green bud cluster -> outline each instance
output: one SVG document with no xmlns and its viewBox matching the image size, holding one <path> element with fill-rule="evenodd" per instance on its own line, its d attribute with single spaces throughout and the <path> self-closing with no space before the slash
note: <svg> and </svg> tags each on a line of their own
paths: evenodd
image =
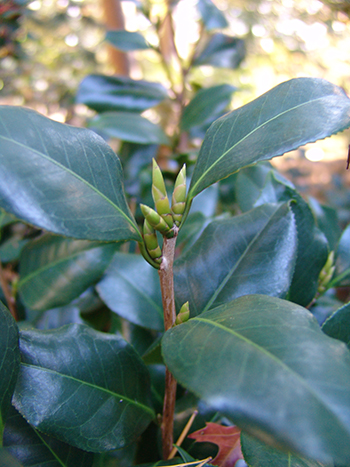
<svg viewBox="0 0 350 467">
<path fill-rule="evenodd" d="M 327 260 L 323 268 L 320 273 L 319 277 L 318 286 L 318 293 L 324 293 L 327 288 L 327 286 L 331 280 L 335 269 L 334 260 L 334 253 L 335 252 L 331 251 L 328 256 Z"/>
<path fill-rule="evenodd" d="M 159 263 L 161 262 L 161 253 L 156 234 L 156 230 L 164 236 L 171 239 L 175 234 L 176 228 L 180 226 L 186 203 L 186 168 L 184 164 L 176 179 L 172 199 L 172 208 L 170 205 L 166 190 L 162 173 L 155 160 L 153 160 L 152 179 L 152 195 L 155 206 L 155 210 L 141 203 L 140 207 L 145 219 L 143 230 L 143 236 L 147 250 L 152 259 Z"/>
<path fill-rule="evenodd" d="M 173 193 L 172 198 L 172 205 L 171 209 L 174 222 L 178 227 L 181 223 L 182 217 L 185 209 L 186 199 L 186 167 L 184 164 L 176 179 Z"/>
<path fill-rule="evenodd" d="M 154 229 L 145 218 L 143 229 L 143 233 L 146 246 L 148 252 L 152 259 L 153 259 L 158 263 L 160 263 L 162 254 L 161 250 L 159 246 L 157 237 L 156 233 Z"/>
<path fill-rule="evenodd" d="M 178 325 L 183 323 L 189 320 L 190 314 L 189 306 L 189 302 L 187 300 L 187 302 L 183 304 L 177 316 L 176 315 L 175 325 Z"/>
</svg>

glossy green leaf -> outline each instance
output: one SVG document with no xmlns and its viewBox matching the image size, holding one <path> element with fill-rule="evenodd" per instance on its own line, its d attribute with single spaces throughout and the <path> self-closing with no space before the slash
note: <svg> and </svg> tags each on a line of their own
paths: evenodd
<svg viewBox="0 0 350 467">
<path fill-rule="evenodd" d="M 194 59 L 193 64 L 194 66 L 209 65 L 216 67 L 223 68 L 236 69 L 245 57 L 246 53 L 244 40 L 240 39 L 220 33 L 215 33 L 210 39 L 204 50 Z"/>
<path fill-rule="evenodd" d="M 141 255 L 117 253 L 102 279 L 96 287 L 100 296 L 110 309 L 127 320 L 133 323 L 143 327 L 160 331 L 164 329 L 162 301 L 159 283 L 159 278 L 157 270 L 150 266 Z"/>
<path fill-rule="evenodd" d="M 98 281 L 109 264 L 116 249 L 116 244 L 102 244 L 95 242 L 68 239 L 47 234 L 29 243 L 24 249 L 20 258 L 20 279 L 18 287 L 23 302 L 30 308 L 40 311 L 66 305 L 79 296 L 92 285 Z"/>
<path fill-rule="evenodd" d="M 209 88 L 205 88 L 198 91 L 188 105 L 184 107 L 180 125 L 183 131 L 187 131 L 192 127 L 202 125 L 211 120 L 212 115 L 217 119 L 223 111 L 230 103 L 232 95 L 236 88 L 227 84 L 223 84 L 221 85 L 213 86 Z"/>
<path fill-rule="evenodd" d="M 199 0 L 197 3 L 197 7 L 200 13 L 202 21 L 207 31 L 210 31 L 214 29 L 226 28 L 229 25 L 224 15 L 220 9 L 210 0 Z"/>
<path fill-rule="evenodd" d="M 0 446 L 0 467 L 25 467 L 16 460 L 9 452 L 6 448 L 1 448 Z"/>
<path fill-rule="evenodd" d="M 274 204 L 262 206 L 242 215 L 226 220 L 212 222 L 193 246 L 175 262 L 174 272 L 175 280 L 175 294 L 178 307 L 189 300 L 191 316 L 195 316 L 209 309 L 232 300 L 242 295 L 258 293 L 282 297 L 286 295 L 293 275 L 297 244 L 297 233 L 293 215 L 288 203 L 281 205 Z"/>
<path fill-rule="evenodd" d="M 117 138 L 128 142 L 142 144 L 169 144 L 168 138 L 160 126 L 135 113 L 129 112 L 105 112 L 95 117 L 89 124 L 92 128 L 103 131 L 103 133 L 112 138 Z"/>
<path fill-rule="evenodd" d="M 299 78 L 282 83 L 257 99 L 217 120 L 210 128 L 207 133 L 200 151 L 194 171 L 188 196 L 190 200 L 208 186 L 248 165 L 283 154 L 309 142 L 324 138 L 344 129 L 350 125 L 350 100 L 346 95 L 343 90 L 324 80 L 311 78 Z"/>
<path fill-rule="evenodd" d="M 318 324 L 309 311 L 293 303 L 264 295 L 248 295 L 206 312 L 166 332 L 162 342 L 163 356 L 168 367 L 178 381 L 206 401 L 209 406 L 230 418 L 237 425 L 249 433 L 273 446 L 296 452 L 304 456 L 326 463 L 334 462 L 344 466 L 350 464 L 350 354 L 345 344 L 330 338 L 321 331 Z"/>
<path fill-rule="evenodd" d="M 160 83 L 156 83 L 140 80 L 134 80 L 130 78 L 121 76 L 107 76 L 95 74 L 88 76 L 82 80 L 78 89 L 76 100 L 78 103 L 82 103 L 99 112 L 124 110 L 125 111 L 141 112 L 158 104 L 169 96 L 167 91 Z"/>
<path fill-rule="evenodd" d="M 36 226 L 63 235 L 82 239 L 118 241 L 131 239 L 143 241 L 126 201 L 123 189 L 122 170 L 119 159 L 108 145 L 93 132 L 62 124 L 51 120 L 30 109 L 8 106 L 0 106 L 0 204 L 3 209 Z"/>
<path fill-rule="evenodd" d="M 341 233 L 337 211 L 333 207 L 321 204 L 318 200 L 312 197 L 308 197 L 308 203 L 316 219 L 317 224 L 320 229 L 325 235 L 328 241 L 330 250 L 334 252 Z"/>
<path fill-rule="evenodd" d="M 0 300 L 0 448 L 1 446 L 4 427 L 8 410 L 10 406 L 12 396 L 16 383 L 20 361 L 20 356 L 18 342 L 18 329 L 15 321 L 6 307 L 5 307 Z"/>
<path fill-rule="evenodd" d="M 315 220 L 310 208 L 298 192 L 294 188 L 290 182 L 286 181 L 275 171 L 270 171 L 266 176 L 265 184 L 261 190 L 260 195 L 255 201 L 254 206 L 258 206 L 267 202 L 291 202 L 291 208 L 295 218 L 298 240 L 297 255 L 293 277 L 288 295 L 288 299 L 303 306 L 309 305 L 317 294 L 319 275 L 326 262 L 328 255 L 328 243 L 326 237 L 316 225 Z"/>
<path fill-rule="evenodd" d="M 117 49 L 125 52 L 137 50 L 142 50 L 151 48 L 151 46 L 146 40 L 143 35 L 137 32 L 130 32 L 122 29 L 120 30 L 115 30 L 107 31 L 106 36 L 106 40 L 111 44 Z"/>
<path fill-rule="evenodd" d="M 250 467 L 333 467 L 334 463 L 326 464 L 320 463 L 314 460 L 302 458 L 298 456 L 275 449 L 256 439 L 242 432 L 241 437 L 241 442 L 243 454 L 246 461 Z"/>
<path fill-rule="evenodd" d="M 321 329 L 329 336 L 342 341 L 347 344 L 348 348 L 350 348 L 350 302 L 337 310 L 325 321 Z"/>
<path fill-rule="evenodd" d="M 14 405 L 30 424 L 42 432 L 81 449 L 98 452 L 121 448 L 134 441 L 145 429 L 155 415 L 150 405 L 150 381 L 148 371 L 137 353 L 119 336 L 101 333 L 83 325 L 70 325 L 51 331 L 22 331 L 20 336 L 21 366 L 13 400 Z"/>
<path fill-rule="evenodd" d="M 332 282 L 333 285 L 350 285 L 350 223 L 343 232 L 340 238 L 336 251 L 336 268 L 334 276 L 335 276 Z"/>
<path fill-rule="evenodd" d="M 22 463 L 23 467 L 91 467 L 93 462 L 93 454 L 80 450 L 54 438 L 48 436 L 31 427 L 21 415 L 12 407 L 6 424 L 4 436 L 4 445 L 12 456 Z"/>
</svg>

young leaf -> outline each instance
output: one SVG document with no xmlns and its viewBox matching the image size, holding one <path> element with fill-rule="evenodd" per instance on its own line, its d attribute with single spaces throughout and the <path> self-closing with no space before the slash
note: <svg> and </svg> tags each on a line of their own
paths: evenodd
<svg viewBox="0 0 350 467">
<path fill-rule="evenodd" d="M 40 228 L 70 237 L 85 239 L 110 241 L 131 240 L 142 241 L 141 235 L 126 202 L 123 189 L 122 170 L 119 159 L 104 140 L 89 130 L 76 128 L 53 121 L 30 109 L 8 106 L 0 106 L 0 162 L 1 166 L 0 179 L 0 206 L 7 211 Z"/>
<path fill-rule="evenodd" d="M 84 104 L 98 112 L 115 111 L 120 111 L 141 112 L 158 104 L 169 96 L 167 91 L 160 83 L 156 83 L 140 80 L 134 80 L 130 78 L 121 76 L 106 76 L 94 74 L 88 76 L 82 80 L 77 92 L 76 101 Z"/>
<path fill-rule="evenodd" d="M 142 50 L 151 48 L 151 46 L 146 40 L 143 35 L 137 32 L 130 32 L 122 29 L 120 30 L 115 30 L 107 31 L 106 36 L 106 40 L 111 44 L 117 49 L 125 52 L 137 50 Z"/>
<path fill-rule="evenodd" d="M 95 129 L 103 131 L 103 133 L 110 137 L 133 143 L 144 144 L 160 144 L 169 145 L 169 139 L 161 128 L 160 126 L 135 113 L 129 112 L 104 112 L 89 122 L 89 126 Z"/>
<path fill-rule="evenodd" d="M 244 458 L 248 463 L 250 467 L 333 467 L 334 463 L 323 464 L 325 463 L 320 463 L 314 460 L 302 458 L 291 453 L 287 453 L 273 448 L 258 440 L 242 432 L 241 438 L 242 446 L 242 450 L 244 454 Z"/>
<path fill-rule="evenodd" d="M 195 316 L 209 309 L 232 300 L 242 295 L 257 293 L 284 297 L 289 289 L 294 270 L 297 244 L 297 233 L 294 218 L 288 203 L 282 205 L 272 204 L 262 206 L 236 217 L 227 220 L 215 221 L 208 226 L 194 245 L 175 262 L 174 271 L 176 300 L 179 307 L 188 300 L 191 316 Z"/>
<path fill-rule="evenodd" d="M 234 467 L 236 463 L 239 459 L 243 459 L 243 454 L 242 456 L 240 438 L 241 430 L 235 426 L 225 426 L 210 422 L 206 422 L 206 427 L 190 434 L 187 438 L 194 439 L 198 442 L 208 442 L 216 444 L 219 448 L 218 453 L 211 463 L 220 467 Z"/>
<path fill-rule="evenodd" d="M 227 84 L 223 84 L 199 90 L 194 97 L 184 109 L 181 120 L 180 125 L 183 130 L 188 132 L 190 128 L 204 124 L 209 121 L 211 123 L 213 114 L 217 119 L 223 111 L 230 103 L 232 95 L 236 88 Z"/>
<path fill-rule="evenodd" d="M 308 78 L 299 78 L 284 82 L 250 103 L 230 113 L 214 122 L 207 133 L 199 154 L 191 182 L 188 198 L 190 200 L 210 185 L 221 179 L 226 177 L 244 167 L 262 160 L 267 160 L 283 154 L 309 142 L 327 137 L 346 128 L 350 125 L 350 100 L 342 89 L 322 79 Z"/>
<path fill-rule="evenodd" d="M 194 59 L 193 64 L 194 66 L 209 65 L 216 67 L 223 68 L 236 69 L 245 57 L 246 53 L 244 41 L 241 39 L 222 34 L 223 33 L 217 33 L 212 36 L 204 50 Z"/>
<path fill-rule="evenodd" d="M 204 25 L 207 31 L 210 31 L 214 29 L 223 29 L 227 27 L 228 23 L 224 15 L 211 0 L 199 0 L 197 3 L 197 7 L 199 11 Z"/>
<path fill-rule="evenodd" d="M 318 324 L 309 311 L 290 302 L 273 297 L 258 295 L 248 295 L 208 311 L 166 332 L 162 342 L 163 357 L 168 368 L 180 383 L 200 397 L 214 409 L 225 415 L 244 430 L 271 445 L 326 463 L 334 462 L 344 466 L 350 464 L 350 354 L 345 344 L 330 338 L 321 331 Z"/>
<path fill-rule="evenodd" d="M 100 296 L 110 309 L 127 320 L 133 323 L 143 327 L 160 331 L 164 329 L 162 303 L 159 285 L 159 279 L 157 271 L 152 267 L 139 255 L 117 253 L 102 279 L 97 286 L 97 290 Z"/>
<path fill-rule="evenodd" d="M 22 331 L 20 338 L 21 366 L 13 400 L 14 405 L 32 426 L 45 433 L 78 448 L 88 451 L 98 452 L 121 448 L 134 441 L 145 429 L 154 417 L 154 412 L 150 405 L 150 379 L 147 369 L 134 349 L 120 337 L 95 331 L 85 325 L 70 325 L 51 331 Z"/>
<path fill-rule="evenodd" d="M 66 305 L 79 296 L 92 285 L 98 281 L 109 264 L 116 249 L 116 244 L 103 244 L 82 240 L 73 240 L 47 234 L 27 244 L 22 253 L 20 260 L 20 280 L 18 284 L 18 289 L 22 299 L 29 308 L 40 311 Z"/>
<path fill-rule="evenodd" d="M 20 356 L 18 342 L 18 329 L 13 317 L 0 300 L 0 448 L 2 444 L 2 438 L 7 414 L 10 407 L 12 395 L 15 387 L 20 363 Z"/>
<path fill-rule="evenodd" d="M 56 439 L 48 436 L 31 427 L 19 413 L 12 407 L 6 425 L 4 435 L 4 444 L 8 453 L 22 463 L 23 467 L 91 467 L 93 462 L 94 455 L 71 446 Z"/>
</svg>

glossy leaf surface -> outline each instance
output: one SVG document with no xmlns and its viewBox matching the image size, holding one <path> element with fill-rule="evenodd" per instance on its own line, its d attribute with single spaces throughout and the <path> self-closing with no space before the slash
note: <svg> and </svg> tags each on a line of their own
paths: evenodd
<svg viewBox="0 0 350 467">
<path fill-rule="evenodd" d="M 115 335 L 100 333 L 84 325 L 70 325 L 51 331 L 22 331 L 20 341 L 21 357 L 22 363 L 13 400 L 14 405 L 27 420 L 37 429 L 81 449 L 97 452 L 121 448 L 135 440 L 145 429 L 155 415 L 150 405 L 150 381 L 148 371 L 137 353 L 121 338 Z"/>
<path fill-rule="evenodd" d="M 217 33 L 212 36 L 204 50 L 194 59 L 193 64 L 194 66 L 209 65 L 216 67 L 233 69 L 237 68 L 245 57 L 246 52 L 245 49 L 245 44 L 243 40 L 220 33 Z"/>
<path fill-rule="evenodd" d="M 229 25 L 224 15 L 214 3 L 210 0 L 199 0 L 197 3 L 197 7 L 200 13 L 202 21 L 204 25 L 206 30 L 210 31 L 214 29 L 226 28 Z"/>
<path fill-rule="evenodd" d="M 232 94 L 236 88 L 226 84 L 215 86 L 202 89 L 197 92 L 194 97 L 184 109 L 180 125 L 183 130 L 187 131 L 192 127 L 204 124 L 211 119 L 212 115 L 217 118 L 219 115 L 230 103 Z"/>
<path fill-rule="evenodd" d="M 317 224 L 320 229 L 325 235 L 328 241 L 330 251 L 334 251 L 336 247 L 338 241 L 341 234 L 341 230 L 340 226 L 337 211 L 333 207 L 321 204 L 318 200 L 312 197 L 308 197 L 308 203 L 316 219 Z"/>
<path fill-rule="evenodd" d="M 99 112 L 124 110 L 125 111 L 141 112 L 156 105 L 168 97 L 167 91 L 161 84 L 140 80 L 134 80 L 130 78 L 121 76 L 107 76 L 94 74 L 88 76 L 81 81 L 76 98 L 77 103 L 82 103 Z"/>
<path fill-rule="evenodd" d="M 343 90 L 324 80 L 311 78 L 301 78 L 288 81 L 279 85 L 255 100 L 217 120 L 209 129 L 204 140 L 193 175 L 189 192 L 190 200 L 208 186 L 253 163 L 281 155 L 309 142 L 324 138 L 344 129 L 350 125 L 350 100 L 346 95 Z"/>
<path fill-rule="evenodd" d="M 248 463 L 250 467 L 333 467 L 333 463 L 327 465 L 310 459 L 301 458 L 301 457 L 275 449 L 252 437 L 243 432 L 241 436 L 242 447 L 245 459 Z"/>
<path fill-rule="evenodd" d="M 342 341 L 350 348 L 350 302 L 340 308 L 331 315 L 324 323 L 321 329 L 329 336 Z"/>
<path fill-rule="evenodd" d="M 106 40 L 111 44 L 117 49 L 126 52 L 136 50 L 142 50 L 151 48 L 150 44 L 146 41 L 143 35 L 137 32 L 130 32 L 122 29 L 120 30 L 111 30 L 106 33 Z"/>
<path fill-rule="evenodd" d="M 4 436 L 4 445 L 12 456 L 22 463 L 23 467 L 91 467 L 93 462 L 93 454 L 80 450 L 54 438 L 48 436 L 31 427 L 19 413 L 13 408 L 12 408 L 7 421 Z"/>
<path fill-rule="evenodd" d="M 117 138 L 128 142 L 142 144 L 169 144 L 169 141 L 162 128 L 143 117 L 135 113 L 129 112 L 105 112 L 95 117 L 90 123 L 90 127 L 103 131 L 103 133 L 113 138 Z"/>
<path fill-rule="evenodd" d="M 261 295 L 248 295 L 208 311 L 166 332 L 162 342 L 163 355 L 167 366 L 180 383 L 205 400 L 209 406 L 230 418 L 233 422 L 246 431 L 276 447 L 280 447 L 326 463 L 333 462 L 346 466 L 350 461 L 350 354 L 344 343 L 331 339 L 321 331 L 318 324 L 309 311 L 288 301 Z"/>
<path fill-rule="evenodd" d="M 89 130 L 76 128 L 53 121 L 30 109 L 8 106 L 0 106 L 0 162 L 2 170 L 0 176 L 0 204 L 3 209 L 36 226 L 58 234 L 83 239 L 120 241 L 130 239 L 142 241 L 140 234 L 126 202 L 123 189 L 122 170 L 119 159 L 104 140 Z"/>
<path fill-rule="evenodd" d="M 287 203 L 282 205 L 273 204 L 262 206 L 242 215 L 227 220 L 215 221 L 206 228 L 201 236 L 193 246 L 175 262 L 174 272 L 176 300 L 179 306 L 189 300 L 191 316 L 195 316 L 209 309 L 232 300 L 242 295 L 258 293 L 283 297 L 288 291 L 293 274 L 297 243 L 297 234 L 293 215 Z"/>
<path fill-rule="evenodd" d="M 350 284 L 350 225 L 348 225 L 341 235 L 337 248 L 336 253 L 336 267 L 334 280 L 332 282 L 337 285 L 346 285 Z"/>
<path fill-rule="evenodd" d="M 266 177 L 265 183 L 259 195 L 254 204 L 256 206 L 269 202 L 291 202 L 291 208 L 295 218 L 298 240 L 297 255 L 293 277 L 288 295 L 289 300 L 304 306 L 309 305 L 317 294 L 319 275 L 327 259 L 329 250 L 328 243 L 326 237 L 316 225 L 315 219 L 309 206 L 301 196 L 288 181 L 285 181 L 276 171 L 270 171 Z"/>
<path fill-rule="evenodd" d="M 50 235 L 46 235 L 29 243 L 23 251 L 20 260 L 20 280 L 18 286 L 19 291 L 24 302 L 31 309 L 42 311 L 57 307 L 66 305 L 79 296 L 89 287 L 98 281 L 111 260 L 116 248 L 116 244 L 102 244 L 81 240 L 74 240 Z"/>
<path fill-rule="evenodd" d="M 110 309 L 127 320 L 133 323 L 143 327 L 160 331 L 164 329 L 163 318 L 163 310 L 159 282 L 159 278 L 157 270 L 150 266 L 141 255 L 117 253 L 102 279 L 97 286 L 97 290 L 102 299 Z"/>
<path fill-rule="evenodd" d="M 0 467 L 26 467 L 21 464 L 10 454 L 6 448 L 1 448 L 0 446 Z"/>
<path fill-rule="evenodd" d="M 8 310 L 0 300 L 0 448 L 7 414 L 10 407 L 12 395 L 15 387 L 20 363 L 20 357 L 18 341 L 18 329 L 15 321 Z"/>
</svg>

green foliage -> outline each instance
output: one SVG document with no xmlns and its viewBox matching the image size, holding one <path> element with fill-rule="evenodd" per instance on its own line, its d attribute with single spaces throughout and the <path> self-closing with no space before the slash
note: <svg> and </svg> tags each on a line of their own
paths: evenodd
<svg viewBox="0 0 350 467">
<path fill-rule="evenodd" d="M 152 10 L 152 2 L 144 2 L 138 6 L 159 36 L 159 44 L 152 47 L 173 82 L 170 90 L 157 83 L 116 76 L 88 75 L 81 84 L 76 98 L 97 113 L 87 124 L 107 139 L 117 139 L 121 161 L 104 139 L 91 130 L 75 128 L 52 121 L 31 110 L 7 105 L 0 108 L 0 218 L 1 300 L 9 306 L 0 305 L 0 451 L 2 465 L 125 467 L 133 465 L 205 465 L 206 459 L 195 454 L 195 449 L 188 442 L 178 458 L 169 460 L 160 447 L 160 434 L 172 435 L 159 414 L 171 412 L 169 374 L 164 388 L 165 364 L 178 381 L 174 431 L 178 435 L 193 410 L 199 410 L 198 423 L 214 420 L 241 426 L 243 455 L 250 466 L 350 466 L 350 403 L 349 304 L 336 300 L 337 287 L 350 285 L 349 226 L 341 233 L 335 211 L 313 200 L 309 202 L 266 161 L 309 142 L 332 135 L 350 126 L 350 101 L 341 89 L 319 78 L 290 79 L 246 105 L 223 116 L 236 89 L 228 83 L 199 89 L 191 77 L 192 68 L 205 64 L 215 67 L 236 68 L 245 54 L 242 40 L 217 32 L 228 25 L 222 12 L 209 0 L 200 0 L 197 6 L 205 36 L 195 46 L 186 62 L 173 51 L 170 58 L 163 49 L 161 26 L 173 11 Z M 120 50 L 146 50 L 150 47 L 142 34 L 111 30 L 106 38 Z M 321 327 L 311 313 L 327 321 Z M 127 177 L 124 191 L 122 163 Z M 198 138 L 205 136 L 199 151 Z"/>
</svg>

